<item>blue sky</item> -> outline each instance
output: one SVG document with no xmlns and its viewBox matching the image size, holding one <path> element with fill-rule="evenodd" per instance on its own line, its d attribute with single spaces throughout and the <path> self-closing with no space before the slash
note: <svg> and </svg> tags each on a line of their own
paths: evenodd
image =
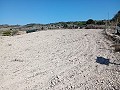
<svg viewBox="0 0 120 90">
<path fill-rule="evenodd" d="M 112 18 L 120 9 L 120 0 L 0 0 L 0 12 L 1 10 L 0 17 L 0 24 L 22 24 L 20 25 L 31 23 L 42 23 L 42 24 L 58 22 L 63 21 L 84 21 L 90 19 L 98 20 L 103 19 L 107 19 L 108 17 L 108 11 L 109 13 L 109 18 Z"/>
</svg>

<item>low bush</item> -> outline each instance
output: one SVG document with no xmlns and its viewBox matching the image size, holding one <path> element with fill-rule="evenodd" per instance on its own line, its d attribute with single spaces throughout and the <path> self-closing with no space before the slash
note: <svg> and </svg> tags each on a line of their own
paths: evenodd
<svg viewBox="0 0 120 90">
<path fill-rule="evenodd" d="M 27 30 L 26 33 L 30 33 L 38 31 L 36 30 L 38 29 L 34 29 L 32 30 Z"/>
<path fill-rule="evenodd" d="M 11 30 L 7 30 L 2 32 L 2 36 L 11 36 Z"/>
<path fill-rule="evenodd" d="M 2 36 L 12 36 L 17 34 L 18 32 L 18 30 L 6 30 L 2 32 Z"/>
</svg>

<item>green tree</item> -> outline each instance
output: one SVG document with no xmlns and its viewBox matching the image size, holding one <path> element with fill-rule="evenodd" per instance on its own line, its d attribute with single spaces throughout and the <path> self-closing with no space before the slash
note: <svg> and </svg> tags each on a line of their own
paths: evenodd
<svg viewBox="0 0 120 90">
<path fill-rule="evenodd" d="M 86 24 L 95 24 L 95 21 L 91 19 L 87 20 Z"/>
</svg>

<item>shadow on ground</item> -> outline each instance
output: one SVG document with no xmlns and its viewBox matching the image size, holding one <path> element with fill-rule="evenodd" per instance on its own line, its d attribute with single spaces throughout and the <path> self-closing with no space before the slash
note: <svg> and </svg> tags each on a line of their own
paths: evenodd
<svg viewBox="0 0 120 90">
<path fill-rule="evenodd" d="M 110 60 L 103 57 L 97 57 L 96 62 L 102 64 L 107 65 L 112 64 L 116 65 L 120 65 L 120 64 L 115 63 L 111 62 L 110 61 Z"/>
</svg>

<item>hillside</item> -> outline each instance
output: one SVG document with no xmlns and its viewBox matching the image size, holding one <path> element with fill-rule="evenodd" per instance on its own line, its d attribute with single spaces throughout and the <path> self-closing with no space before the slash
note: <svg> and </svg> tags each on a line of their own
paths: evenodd
<svg viewBox="0 0 120 90">
<path fill-rule="evenodd" d="M 118 11 L 112 19 L 112 21 L 120 23 L 120 11 Z"/>
</svg>

